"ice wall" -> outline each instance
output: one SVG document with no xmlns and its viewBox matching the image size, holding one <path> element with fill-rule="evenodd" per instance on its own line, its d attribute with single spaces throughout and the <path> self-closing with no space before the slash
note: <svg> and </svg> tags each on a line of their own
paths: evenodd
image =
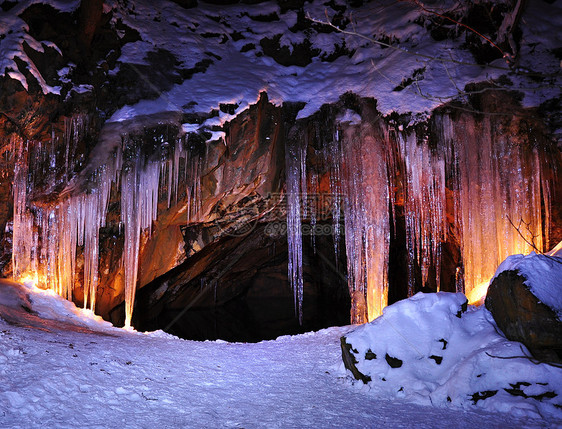
<svg viewBox="0 0 562 429">
<path fill-rule="evenodd" d="M 332 208 L 334 225 L 339 225 L 340 200 L 343 207 L 348 286 L 352 300 L 351 323 L 361 323 L 376 318 L 387 304 L 389 257 L 392 225 L 396 230 L 394 204 L 403 204 L 407 258 L 408 295 L 412 295 L 422 286 L 435 285 L 438 292 L 443 285 L 441 273 L 443 243 L 449 240 L 460 247 L 462 263 L 457 267 L 457 282 L 445 289 L 465 292 L 470 302 L 477 302 L 485 293 L 487 286 L 497 267 L 509 255 L 543 249 L 543 237 L 548 240 L 552 174 L 544 148 L 531 143 L 532 137 L 514 131 L 518 127 L 516 119 L 507 120 L 484 115 L 478 120 L 469 114 L 457 115 L 454 121 L 448 114 L 434 117 L 434 132 L 410 130 L 388 125 L 380 118 L 366 119 L 351 111 L 345 111 L 335 119 L 339 128 L 333 140 L 324 144 L 323 157 L 330 179 Z M 288 235 L 289 247 L 289 275 L 299 303 L 302 298 L 302 248 L 301 223 L 307 218 L 312 223 L 314 218 L 302 210 L 307 197 L 305 182 L 310 181 L 314 190 L 314 176 L 307 177 L 302 148 L 308 146 L 304 140 L 287 148 Z M 334 227 L 334 244 L 337 256 L 340 232 Z"/>
<path fill-rule="evenodd" d="M 536 249 L 544 251 L 543 236 L 548 240 L 550 217 L 551 193 L 549 183 L 549 168 L 546 155 L 540 146 L 532 143 L 533 136 L 523 139 L 487 115 L 477 122 L 472 115 L 460 115 L 454 121 L 447 115 L 435 118 L 439 132 L 438 148 L 452 190 L 454 219 L 459 231 L 464 275 L 464 291 L 471 301 L 477 301 L 485 292 L 489 282 L 499 264 L 510 254 L 526 254 Z"/>
<path fill-rule="evenodd" d="M 440 287 L 441 253 L 441 243 L 445 241 L 447 237 L 445 175 L 445 164 L 442 156 L 435 150 L 430 149 L 427 139 L 423 139 L 420 145 L 415 133 L 396 132 L 396 136 L 399 150 L 398 154 L 403 172 L 403 199 L 406 234 L 406 240 L 408 275 L 408 296 L 415 294 L 415 279 L 414 268 L 416 264 L 420 267 L 423 286 L 428 283 L 430 267 L 434 268 L 437 291 Z"/>
<path fill-rule="evenodd" d="M 543 148 L 511 129 L 511 122 L 484 115 L 477 119 L 472 114 L 438 115 L 432 119 L 432 132 L 400 129 L 373 115 L 362 117 L 352 111 L 345 111 L 335 119 L 335 137 L 318 149 L 310 147 L 306 133 L 293 135 L 286 140 L 285 156 L 289 277 L 295 296 L 295 311 L 302 322 L 303 278 L 303 222 L 314 224 L 321 214 L 311 202 L 320 189 L 318 171 L 307 171 L 307 151 L 318 150 L 314 157 L 324 160 L 329 183 L 335 254 L 344 244 L 347 257 L 348 284 L 352 300 L 352 322 L 359 323 L 375 319 L 387 304 L 390 248 L 392 230 L 396 230 L 395 206 L 403 205 L 409 295 L 427 284 L 442 286 L 441 269 L 442 245 L 447 240 L 460 247 L 462 262 L 458 267 L 458 290 L 466 293 L 473 302 L 479 298 L 498 265 L 509 254 L 530 252 L 534 246 L 542 251 L 544 238 L 548 239 L 552 177 Z M 105 226 L 108 204 L 112 189 L 120 193 L 120 221 L 125 243 L 123 257 L 126 324 L 131 323 L 138 273 L 138 263 L 144 230 L 148 234 L 157 215 L 161 187 L 165 188 L 161 200 L 170 206 L 180 196 L 179 182 L 185 180 L 186 222 L 200 222 L 202 161 L 183 149 L 182 140 L 167 142 L 162 136 L 149 144 L 126 136 L 107 153 L 106 162 L 94 169 L 79 193 L 74 186 L 67 186 L 68 192 L 56 191 L 72 180 L 79 151 L 77 147 L 89 127 L 83 116 L 68 121 L 61 141 L 54 135 L 51 142 L 31 144 L 18 138 L 11 141 L 16 157 L 14 174 L 13 259 L 14 278 L 20 280 L 31 277 L 69 299 L 73 299 L 76 287 L 82 283 L 84 290 L 84 306 L 94 311 L 99 280 L 100 228 Z M 76 278 L 82 257 L 84 278 Z M 44 197 L 50 194 L 58 195 L 57 199 Z M 340 243 L 340 231 L 346 234 Z M 340 213 L 344 227 L 340 230 Z M 39 188 L 43 197 L 36 197 Z"/>
<path fill-rule="evenodd" d="M 343 205 L 345 231 L 345 244 L 347 259 L 348 283 L 352 300 L 351 323 L 359 323 L 376 318 L 387 304 L 388 288 L 388 277 L 387 272 L 389 253 L 391 196 L 389 190 L 390 182 L 388 168 L 390 164 L 387 151 L 387 140 L 375 130 L 376 124 L 363 122 L 359 124 L 343 123 L 341 150 Z"/>
<path fill-rule="evenodd" d="M 66 122 L 62 145 L 54 135 L 50 144 L 36 143 L 32 151 L 30 143 L 16 138 L 11 143 L 17 150 L 13 183 L 14 209 L 12 266 L 14 279 L 21 281 L 33 280 L 42 287 L 51 289 L 70 300 L 74 299 L 74 290 L 82 284 L 84 292 L 84 307 L 95 311 L 97 287 L 99 283 L 99 231 L 105 224 L 112 186 L 120 191 L 120 217 L 124 238 L 124 247 L 122 259 L 124 275 L 125 325 L 130 326 L 137 282 L 139 254 L 143 230 L 150 234 L 152 223 L 157 217 L 160 185 L 167 187 L 167 203 L 178 200 L 180 169 L 184 169 L 188 200 L 187 216 L 193 216 L 200 205 L 200 161 L 192 158 L 184 150 L 180 138 L 171 145 L 162 140 L 160 149 L 148 156 L 141 142 L 131 140 L 125 135 L 114 151 L 107 154 L 106 162 L 94 170 L 88 178 L 83 192 L 76 192 L 70 182 L 77 144 L 88 130 L 83 117 L 76 117 Z M 32 195 L 40 186 L 48 191 L 66 184 L 69 191 L 62 191 L 56 201 L 33 200 Z M 82 249 L 84 272 L 84 279 L 77 279 L 77 249 Z M 48 170 L 50 174 L 40 174 Z"/>
</svg>

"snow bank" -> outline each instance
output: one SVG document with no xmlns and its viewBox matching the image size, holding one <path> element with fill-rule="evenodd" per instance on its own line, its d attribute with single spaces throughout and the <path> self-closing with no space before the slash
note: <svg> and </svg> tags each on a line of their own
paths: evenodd
<svg viewBox="0 0 562 429">
<path fill-rule="evenodd" d="M 385 308 L 382 316 L 368 324 L 361 326 L 344 338 L 351 347 L 350 352 L 357 362 L 355 366 L 363 375 L 371 379 L 368 383 L 371 393 L 379 397 L 391 399 L 402 398 L 409 401 L 440 407 L 454 406 L 466 409 L 480 409 L 505 412 L 518 416 L 537 416 L 562 418 L 562 369 L 546 364 L 537 364 L 524 356 L 529 352 L 519 343 L 509 341 L 498 333 L 491 314 L 483 307 L 477 308 L 469 306 L 467 312 L 462 311 L 467 301 L 463 294 L 442 293 L 432 294 L 419 293 L 413 297 Z"/>
<path fill-rule="evenodd" d="M 74 303 L 68 301 L 51 290 L 43 290 L 37 287 L 31 282 L 26 282 L 23 284 L 0 279 L 0 304 L 13 309 L 19 310 L 24 309 L 33 313 L 44 319 L 59 321 L 73 325 L 88 328 L 96 331 L 117 333 L 123 330 L 114 327 L 111 323 L 104 321 L 101 317 L 96 315 L 90 310 L 83 309 L 76 307 Z"/>
<path fill-rule="evenodd" d="M 527 279 L 524 284 L 528 286 L 531 292 L 543 303 L 555 311 L 559 319 L 562 320 L 562 241 L 550 252 L 546 254 L 537 254 L 533 252 L 526 256 L 519 254 L 510 256 L 501 263 L 490 283 L 503 271 L 514 270 Z"/>
</svg>

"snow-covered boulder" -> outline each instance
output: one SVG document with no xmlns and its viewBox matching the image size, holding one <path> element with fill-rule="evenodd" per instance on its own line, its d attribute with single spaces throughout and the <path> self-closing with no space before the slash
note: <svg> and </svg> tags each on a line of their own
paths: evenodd
<svg viewBox="0 0 562 429">
<path fill-rule="evenodd" d="M 344 363 L 354 376 L 368 386 L 371 393 L 390 399 L 401 398 L 422 404 L 443 407 L 480 408 L 511 413 L 515 415 L 537 415 L 562 417 L 562 368 L 546 364 L 537 364 L 530 359 L 527 349 L 521 344 L 507 340 L 499 333 L 491 315 L 484 307 L 477 308 L 468 305 L 464 294 L 445 293 L 429 294 L 419 293 L 409 299 L 398 302 L 385 308 L 382 316 L 369 323 L 359 327 L 341 339 Z"/>
<path fill-rule="evenodd" d="M 529 256 L 513 255 L 507 258 L 499 267 L 492 281 L 488 290 L 485 303 L 486 307 L 492 314 L 498 326 L 508 339 L 524 343 L 537 358 L 552 361 L 562 361 L 562 258 L 552 255 L 538 255 L 533 252 Z"/>
</svg>

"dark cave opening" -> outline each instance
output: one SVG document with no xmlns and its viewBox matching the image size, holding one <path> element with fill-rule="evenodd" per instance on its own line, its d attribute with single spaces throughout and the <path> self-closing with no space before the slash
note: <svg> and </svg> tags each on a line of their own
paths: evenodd
<svg viewBox="0 0 562 429">
<path fill-rule="evenodd" d="M 315 234 L 303 234 L 303 268 L 304 272 L 303 319 L 301 325 L 296 311 L 295 299 L 287 273 L 288 257 L 287 238 L 283 231 L 283 220 L 252 225 L 243 235 L 226 235 L 189 257 L 185 262 L 137 291 L 133 322 L 134 327 L 141 331 L 163 330 L 184 339 L 203 341 L 218 339 L 233 342 L 255 342 L 274 339 L 280 336 L 297 334 L 350 324 L 351 300 L 348 285 L 344 230 L 342 225 L 336 258 L 332 223 L 319 224 Z M 404 217 L 400 207 L 395 207 L 396 221 L 392 222 L 388 270 L 389 282 L 389 304 L 408 297 L 408 273 L 406 255 L 406 237 Z M 124 303 L 112 310 L 110 316 L 114 324 L 123 324 Z M 433 292 L 430 287 L 422 285 L 420 272 L 414 272 L 414 291 Z M 310 224 L 304 223 L 302 229 L 311 232 Z"/>
<path fill-rule="evenodd" d="M 349 324 L 351 302 L 345 272 L 345 251 L 340 251 L 336 261 L 332 236 L 328 234 L 312 236 L 303 236 L 304 295 L 302 325 L 295 310 L 295 300 L 287 274 L 288 255 L 286 235 L 272 234 L 271 223 L 257 225 L 244 236 L 227 236 L 207 246 L 180 265 L 137 291 L 133 324 L 136 329 L 143 331 L 162 330 L 185 339 L 196 340 L 222 340 L 234 342 L 254 342 L 273 339 L 283 335 L 293 335 L 329 327 Z M 121 304 L 111 312 L 112 322 L 121 324 L 125 305 Z"/>
</svg>

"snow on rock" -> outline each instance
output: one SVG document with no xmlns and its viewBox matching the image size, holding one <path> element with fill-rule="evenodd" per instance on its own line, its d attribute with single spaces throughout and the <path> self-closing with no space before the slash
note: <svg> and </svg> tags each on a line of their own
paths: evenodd
<svg viewBox="0 0 562 429">
<path fill-rule="evenodd" d="M 509 341 L 499 334 L 490 313 L 483 307 L 477 308 L 470 306 L 464 311 L 467 301 L 463 294 L 442 293 L 432 294 L 419 293 L 409 299 L 398 302 L 384 309 L 383 315 L 370 323 L 359 327 L 342 339 L 342 347 L 347 349 L 356 369 L 362 374 L 371 394 L 388 399 L 402 398 L 408 401 L 439 407 L 453 406 L 468 409 L 480 409 L 505 412 L 519 416 L 542 416 L 546 418 L 562 419 L 562 368 L 544 364 L 537 364 L 527 357 L 529 352 L 519 343 Z"/>
<path fill-rule="evenodd" d="M 308 23 L 317 22 L 302 32 L 294 10 L 282 10 L 276 2 L 260 2 L 260 13 L 241 4 L 218 7 L 202 3 L 196 8 L 184 9 L 172 2 L 157 5 L 151 0 L 138 0 L 128 7 L 116 0 L 106 2 L 112 7 L 115 21 L 119 20 L 139 32 L 142 39 L 124 47 L 119 62 L 144 64 L 147 52 L 165 49 L 171 52 L 183 69 L 204 68 L 154 100 L 144 100 L 116 111 L 110 120 L 119 121 L 138 114 L 150 114 L 168 110 L 206 112 L 217 109 L 220 103 L 236 103 L 240 112 L 256 101 L 261 91 L 266 91 L 274 104 L 290 101 L 307 103 L 297 118 L 305 118 L 316 112 L 323 104 L 336 102 L 343 93 L 348 92 L 378 99 L 377 107 L 385 116 L 392 112 L 421 114 L 420 118 L 436 107 L 460 95 L 468 83 L 491 81 L 509 75 L 509 88 L 523 91 L 526 105 L 535 105 L 554 96 L 559 78 L 557 69 L 559 62 L 551 51 L 552 46 L 531 24 L 557 11 L 559 6 L 528 4 L 531 23 L 523 25 L 525 48 L 524 69 L 510 68 L 504 59 L 499 59 L 487 65 L 478 65 L 466 47 L 464 37 L 437 41 L 431 37 L 432 14 L 421 10 L 414 2 L 376 1 L 356 7 L 340 1 L 328 3 L 322 0 L 306 2 L 302 8 Z M 535 63 L 551 72 L 549 84 L 537 84 L 525 76 Z M 459 13 L 470 4 L 447 1 L 439 5 L 440 13 Z M 343 21 L 341 28 L 355 34 L 345 34 L 318 23 L 337 18 Z M 297 49 L 305 50 L 299 55 L 294 54 Z M 279 51 L 284 53 L 283 59 L 279 58 Z"/>
<path fill-rule="evenodd" d="M 51 93 L 59 95 L 61 87 L 48 85 L 34 63 L 24 50 L 24 44 L 26 44 L 32 49 L 38 52 L 44 52 L 44 47 L 52 47 L 60 53 L 60 49 L 52 42 L 48 41 L 39 41 L 34 38 L 28 33 L 29 29 L 27 24 L 20 18 L 20 14 L 33 4 L 44 3 L 40 0 L 27 0 L 18 2 L 11 8 L 7 11 L 0 10 L 0 33 L 2 33 L 2 37 L 0 37 L 0 76 L 5 74 L 16 80 L 20 81 L 23 87 L 27 90 L 28 86 L 27 79 L 18 67 L 15 58 L 18 58 L 27 64 L 28 70 L 37 81 L 41 87 L 44 94 Z M 48 3 L 56 9 L 62 12 L 72 12 L 76 10 L 80 4 L 79 0 L 53 0 Z"/>
<path fill-rule="evenodd" d="M 527 279 L 525 282 L 531 292 L 543 303 L 555 311 L 559 319 L 562 321 L 562 241 L 550 252 L 546 254 L 537 254 L 533 251 L 528 255 L 512 255 L 505 259 L 498 268 L 490 283 L 501 273 L 508 270 L 516 271 L 521 275 Z"/>
<path fill-rule="evenodd" d="M 124 44 L 116 65 L 108 73 L 115 76 L 124 64 L 133 65 L 141 82 L 152 84 L 156 77 L 144 74 L 138 66 L 150 65 L 149 56 L 166 51 L 174 61 L 178 82 L 155 99 L 144 99 L 120 109 L 112 115 L 111 121 L 122 121 L 138 115 L 175 111 L 189 113 L 214 111 L 223 103 L 236 104 L 238 113 L 254 103 L 265 90 L 273 103 L 300 102 L 306 103 L 298 118 L 305 118 L 315 113 L 323 104 L 336 102 L 343 93 L 350 92 L 377 99 L 377 107 L 384 116 L 393 112 L 412 113 L 422 119 L 436 107 L 453 99 L 465 99 L 466 84 L 484 82 L 500 89 L 521 91 L 524 106 L 536 106 L 559 95 L 561 74 L 556 52 L 560 41 L 556 18 L 562 9 L 558 3 L 531 2 L 526 6 L 521 24 L 522 40 L 517 64 L 510 66 L 502 57 L 485 64 L 477 64 L 466 39 L 475 33 L 452 23 L 443 26 L 449 34 L 446 38 L 433 37 L 432 29 L 439 24 L 438 15 L 452 16 L 462 20 L 473 2 L 444 1 L 425 11 L 415 2 L 398 2 L 391 0 L 372 2 L 352 2 L 315 0 L 304 3 L 301 10 L 282 7 L 274 1 L 260 3 L 259 9 L 244 4 L 216 5 L 199 2 L 198 7 L 184 8 L 175 2 L 105 0 L 103 12 L 111 16 L 111 25 L 116 29 L 123 25 L 138 32 L 140 39 Z M 23 0 L 5 11 L 0 10 L 0 76 L 8 75 L 28 87 L 27 79 L 16 64 L 15 57 L 22 59 L 45 93 L 60 93 L 61 87 L 48 85 L 23 48 L 24 42 L 40 53 L 47 45 L 60 51 L 50 40 L 39 41 L 32 38 L 27 24 L 19 17 L 24 10 L 41 0 Z M 74 12 L 79 4 L 79 0 L 53 0 L 48 4 L 61 12 Z M 59 71 L 61 86 L 72 64 L 68 64 Z M 89 92 L 88 83 L 74 87 L 75 92 Z M 504 0 L 495 2 L 500 9 L 509 2 Z M 329 27 L 332 22 L 343 31 Z"/>
</svg>

